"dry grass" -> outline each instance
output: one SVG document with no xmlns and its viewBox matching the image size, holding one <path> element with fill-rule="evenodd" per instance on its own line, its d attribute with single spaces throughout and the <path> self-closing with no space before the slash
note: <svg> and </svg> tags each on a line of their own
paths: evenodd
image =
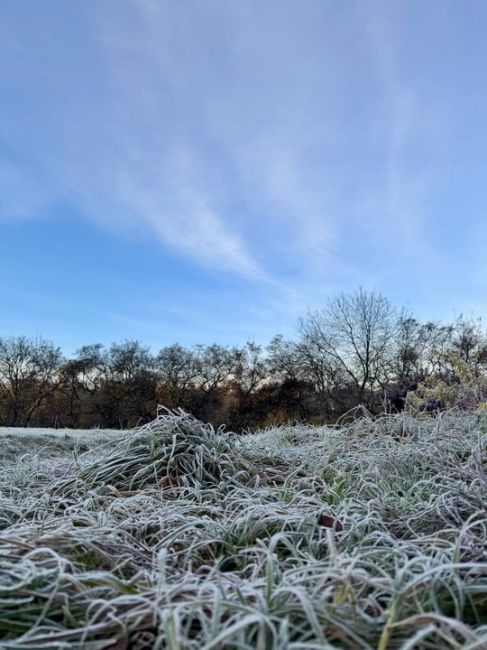
<svg viewBox="0 0 487 650">
<path fill-rule="evenodd" d="M 413 649 L 487 649 L 487 419 L 481 414 L 450 413 L 418 419 L 406 414 L 377 418 L 364 418 L 339 427 L 281 427 L 242 437 L 215 430 L 181 413 L 167 414 L 141 429 L 83 452 L 67 447 L 65 456 L 44 454 L 10 455 L 3 459 L 0 477 L 0 646 L 2 650 L 78 648 L 121 650 L 125 648 L 310 650 L 314 648 Z"/>
</svg>

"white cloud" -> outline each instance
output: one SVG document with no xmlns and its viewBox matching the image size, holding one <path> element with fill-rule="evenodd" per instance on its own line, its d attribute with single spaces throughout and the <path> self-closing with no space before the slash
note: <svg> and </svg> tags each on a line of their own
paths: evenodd
<svg viewBox="0 0 487 650">
<path fill-rule="evenodd" d="M 202 145 L 197 133 L 189 134 L 178 120 L 189 119 L 198 106 L 183 106 L 186 100 L 184 86 L 178 88 L 178 76 L 183 73 L 166 48 L 160 47 L 146 21 L 149 17 L 135 8 L 131 19 L 130 4 L 124 4 L 120 13 L 112 2 L 107 13 L 98 6 L 91 16 L 95 21 L 96 67 L 89 67 L 85 52 L 67 53 L 66 60 L 59 58 L 63 53 L 45 48 L 40 63 L 35 59 L 36 41 L 26 45 L 23 59 L 17 56 L 23 45 L 10 42 L 4 45 L 11 59 L 10 82 L 18 94 L 25 92 L 30 106 L 5 106 L 0 114 L 9 128 L 0 133 L 17 154 L 17 166 L 0 166 L 0 175 L 4 188 L 1 199 L 2 212 L 13 218 L 35 213 L 49 200 L 59 197 L 59 187 L 74 200 L 85 214 L 114 229 L 149 229 L 162 242 L 174 250 L 212 268 L 262 280 L 265 276 L 228 212 L 221 216 L 225 206 L 211 176 L 211 162 L 201 155 Z M 36 161 L 42 155 L 43 184 L 22 168 L 24 158 Z M 74 81 L 71 56 L 82 66 L 81 75 Z M 171 29 L 160 17 L 157 26 L 169 35 Z"/>
<path fill-rule="evenodd" d="M 173 250 L 212 268 L 266 283 L 292 304 L 309 299 L 343 283 L 359 284 L 379 273 L 364 262 L 363 249 L 368 246 L 390 258 L 414 256 L 420 248 L 422 224 L 427 217 L 424 202 L 430 175 L 410 166 L 408 147 L 428 129 L 419 123 L 425 114 L 414 90 L 399 79 L 398 64 L 404 3 L 304 3 L 251 0 L 245 3 L 205 2 L 160 2 L 156 0 L 109 0 L 78 5 L 83 21 L 71 47 L 56 48 L 67 26 L 55 23 L 57 40 L 49 38 L 54 20 L 37 15 L 23 43 L 10 41 L 10 82 L 27 102 L 23 114 L 0 107 L 0 117 L 8 117 L 4 137 L 24 157 L 41 155 L 46 179 L 41 192 L 34 181 L 15 176 L 7 206 L 9 212 L 17 194 L 29 197 L 16 211 L 23 214 L 35 210 L 62 187 L 86 214 L 110 228 L 147 230 Z"/>
<path fill-rule="evenodd" d="M 297 26 L 294 12 L 280 12 L 277 3 L 266 7 L 254 2 L 225 9 L 221 4 L 175 5 L 143 1 L 131 5 L 138 18 L 137 24 L 113 20 L 113 15 L 107 16 L 101 27 L 110 69 L 125 103 L 122 129 L 137 134 L 140 130 L 133 118 L 142 119 L 151 133 L 151 142 L 139 141 L 142 150 L 130 174 L 134 182 L 125 177 L 122 186 L 130 188 L 130 203 L 135 209 L 134 198 L 147 205 L 167 204 L 167 183 L 158 179 L 161 195 L 141 188 L 140 176 L 146 179 L 151 174 L 150 165 L 167 169 L 166 154 L 158 161 L 155 151 L 183 149 L 188 157 L 198 162 L 196 173 L 189 173 L 196 181 L 185 182 L 187 169 L 177 176 L 180 189 L 170 188 L 169 192 L 182 224 L 189 214 L 201 214 L 201 222 L 192 235 L 185 226 L 182 239 L 163 216 L 168 210 L 151 209 L 151 222 L 180 248 L 197 257 L 213 247 L 212 241 L 228 242 L 228 255 L 239 269 L 261 277 L 255 257 L 301 257 L 300 275 L 327 269 L 334 241 L 334 212 L 336 205 L 331 168 L 316 160 L 316 146 L 325 136 L 314 101 L 320 96 L 323 83 L 333 93 L 338 72 L 332 65 L 328 71 L 317 55 L 321 46 L 318 32 L 313 29 L 312 17 L 316 10 L 300 13 Z M 290 38 L 302 52 L 304 62 L 285 46 Z M 140 159 L 150 160 L 140 175 Z M 332 24 L 326 34 L 334 33 Z M 167 133 L 174 126 L 177 133 Z"/>
<path fill-rule="evenodd" d="M 198 177 L 197 170 L 198 166 L 192 151 L 180 148 L 166 152 L 162 161 L 159 174 L 144 173 L 144 167 L 127 170 L 125 178 L 119 179 L 120 191 L 120 202 L 134 215 L 143 215 L 147 222 L 162 241 L 198 261 L 218 269 L 235 272 L 252 279 L 264 279 L 264 274 L 247 250 L 244 243 L 219 214 L 205 185 Z"/>
</svg>

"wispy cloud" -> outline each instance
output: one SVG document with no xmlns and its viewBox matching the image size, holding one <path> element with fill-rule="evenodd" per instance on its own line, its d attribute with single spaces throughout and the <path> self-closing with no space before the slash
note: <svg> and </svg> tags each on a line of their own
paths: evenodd
<svg viewBox="0 0 487 650">
<path fill-rule="evenodd" d="M 250 2 L 230 8 L 216 2 L 199 6 L 136 0 L 119 3 L 91 4 L 82 16 L 88 42 L 74 43 L 66 61 L 47 43 L 40 63 L 32 57 L 27 66 L 17 60 L 10 74 L 12 82 L 22 86 L 30 79 L 27 101 L 37 103 L 38 121 L 44 126 L 34 131 L 25 114 L 4 135 L 25 153 L 42 151 L 42 164 L 54 187 L 63 186 L 86 214 L 113 228 L 146 228 L 166 245 L 205 265 L 256 280 L 271 280 L 287 290 L 291 275 L 296 287 L 320 281 L 334 266 L 341 246 L 338 237 L 352 207 L 349 178 L 350 135 L 341 130 L 346 79 L 353 74 L 354 60 L 346 55 L 356 26 L 332 4 L 310 3 L 306 11 L 296 11 L 291 4 Z M 28 32 L 26 37 L 33 37 L 32 52 L 42 37 Z M 32 183 L 25 194 L 39 195 Z M 57 32 L 59 25 L 48 24 L 49 30 Z M 81 68 L 84 74 L 75 79 L 76 68 Z"/>
<path fill-rule="evenodd" d="M 229 210 L 223 216 L 225 197 L 220 196 L 211 177 L 212 162 L 201 155 L 202 143 L 196 132 L 193 138 L 177 120 L 181 116 L 179 104 L 184 104 L 184 89 L 178 94 L 177 70 L 164 48 L 154 50 L 149 27 L 146 20 L 151 7 L 126 3 L 119 17 L 113 3 L 107 13 L 96 8 L 90 16 L 93 42 L 98 55 L 96 68 L 86 69 L 78 85 L 72 83 L 69 63 L 56 60 L 58 52 L 46 50 L 40 63 L 33 56 L 27 65 L 15 59 L 19 46 L 10 42 L 6 48 L 14 66 L 8 76 L 19 92 L 26 90 L 27 101 L 38 100 L 36 121 L 45 124 L 32 132 L 33 123 L 27 124 L 26 107 L 14 107 L 20 114 L 16 122 L 7 105 L 5 111 L 3 136 L 17 153 L 16 166 L 6 162 L 0 166 L 0 178 L 4 187 L 1 207 L 4 215 L 15 217 L 40 212 L 45 203 L 60 198 L 58 188 L 62 187 L 83 213 L 112 228 L 147 229 L 164 244 L 204 265 L 253 279 L 263 279 L 265 275 L 233 222 Z M 43 157 L 38 162 L 44 185 L 23 166 L 23 157 L 36 158 L 39 154 Z M 45 79 L 46 65 L 54 67 L 58 74 Z M 140 29 L 129 19 L 132 14 L 140 23 Z M 30 87 L 24 88 L 26 77 L 32 80 Z M 167 109 L 172 100 L 176 104 L 172 110 Z M 57 111 L 56 119 L 52 120 L 52 109 Z M 73 56 L 86 56 L 83 51 Z"/>
<path fill-rule="evenodd" d="M 204 163 L 197 160 L 197 153 L 188 147 L 169 147 L 133 164 L 119 166 L 117 174 L 118 199 L 124 210 L 150 228 L 160 241 L 199 262 L 219 270 L 234 272 L 250 279 L 262 279 L 266 276 L 250 253 L 244 241 L 233 228 L 228 213 L 223 216 L 219 212 L 222 208 L 209 183 L 205 182 Z"/>
<path fill-rule="evenodd" d="M 425 94 L 416 65 L 415 54 L 410 48 L 416 46 L 408 27 L 412 22 L 414 13 L 419 6 L 409 0 L 399 0 L 393 3 L 372 0 L 372 2 L 357 7 L 364 30 L 370 65 L 380 89 L 379 97 L 383 106 L 382 123 L 377 144 L 383 154 L 376 167 L 376 182 L 370 184 L 362 208 L 376 240 L 382 243 L 383 250 L 392 249 L 395 260 L 402 259 L 410 265 L 422 266 L 427 257 L 432 261 L 437 257 L 436 243 L 425 236 L 437 216 L 431 208 L 431 197 L 437 185 L 438 176 L 445 163 L 445 155 L 450 137 L 444 123 L 448 108 L 440 105 Z"/>
<path fill-rule="evenodd" d="M 319 80 L 323 67 L 317 59 L 319 44 L 318 33 L 314 30 L 311 44 L 294 23 L 294 16 L 276 13 L 277 5 L 266 8 L 254 2 L 227 10 L 212 4 L 201 7 L 165 4 L 143 0 L 128 5 L 138 21 L 115 20 L 109 13 L 98 24 L 110 72 L 124 107 L 119 111 L 120 131 L 131 134 L 129 149 L 133 164 L 122 174 L 121 193 L 133 211 L 148 215 L 147 221 L 171 244 L 195 259 L 254 278 L 269 279 L 268 266 L 273 266 L 274 281 L 279 284 L 279 271 L 273 261 L 278 256 L 286 267 L 287 258 L 307 256 L 298 267 L 301 273 L 326 268 L 333 241 L 333 203 L 330 199 L 332 178 L 323 178 L 323 165 L 315 159 L 316 136 L 323 136 L 310 90 Z M 311 57 L 303 68 L 284 46 L 289 37 Z M 304 14 L 304 28 L 312 27 L 312 15 Z M 276 30 L 267 29 L 277 19 Z"/>
<path fill-rule="evenodd" d="M 0 168 L 0 181 L 7 189 L 2 198 L 3 215 L 21 216 L 41 212 L 46 204 L 61 197 L 76 204 L 82 214 L 111 229 L 146 232 L 167 247 L 197 263 L 266 286 L 273 308 L 293 313 L 324 299 L 329 292 L 362 284 L 384 286 L 387 273 L 402 277 L 406 268 L 427 269 L 438 257 L 438 245 L 426 234 L 438 216 L 431 208 L 432 194 L 447 146 L 447 108 L 439 109 L 419 80 L 424 70 L 424 56 L 417 58 L 410 26 L 411 6 L 421 12 L 421 2 L 373 0 L 369 2 L 258 0 L 235 3 L 212 0 L 202 3 L 149 0 L 90 1 L 65 5 L 59 13 L 33 9 L 17 24 L 16 39 L 6 21 L 0 27 L 1 59 L 11 101 L 0 103 L 0 135 L 13 153 Z"/>
</svg>

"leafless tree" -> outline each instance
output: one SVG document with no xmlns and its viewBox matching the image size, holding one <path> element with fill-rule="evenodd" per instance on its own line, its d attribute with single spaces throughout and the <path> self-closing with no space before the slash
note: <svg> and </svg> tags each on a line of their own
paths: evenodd
<svg viewBox="0 0 487 650">
<path fill-rule="evenodd" d="M 55 391 L 58 381 L 58 370 L 62 362 L 62 354 L 60 348 L 56 347 L 50 342 L 41 338 L 29 339 L 23 335 L 18 337 L 0 338 L 0 396 L 5 414 L 5 424 L 12 426 L 28 426 L 33 415 L 43 404 L 49 395 Z"/>
<path fill-rule="evenodd" d="M 482 326 L 482 322 L 480 318 L 466 318 L 462 315 L 456 320 L 452 344 L 453 352 L 458 355 L 460 359 L 466 363 L 474 374 L 478 376 L 485 365 L 487 361 L 487 339 Z"/>
<path fill-rule="evenodd" d="M 398 322 L 394 345 L 394 371 L 396 381 L 400 384 L 405 384 L 416 381 L 425 373 L 425 352 L 427 349 L 431 334 L 424 325 L 406 311 L 403 311 L 400 315 Z"/>
<path fill-rule="evenodd" d="M 317 341 L 307 334 L 302 333 L 296 347 L 296 353 L 299 360 L 299 367 L 303 380 L 312 384 L 315 390 L 318 406 L 319 415 L 331 415 L 335 408 L 333 401 L 333 395 L 336 394 L 336 389 L 340 387 L 345 383 L 344 374 L 341 364 L 322 347 Z"/>
<path fill-rule="evenodd" d="M 198 386 L 206 395 L 210 395 L 215 389 L 230 379 L 236 369 L 237 363 L 236 351 L 220 345 L 214 344 L 207 346 L 196 346 L 195 350 L 195 354 L 197 373 L 197 382 Z"/>
<path fill-rule="evenodd" d="M 305 371 L 302 356 L 296 341 L 285 340 L 282 335 L 277 335 L 272 339 L 267 348 L 269 369 L 270 375 L 274 380 L 281 381 L 295 381 L 297 382 L 305 380 Z"/>
<path fill-rule="evenodd" d="M 352 385 L 360 402 L 366 402 L 367 392 L 373 391 L 386 380 L 390 370 L 392 344 L 397 327 L 397 313 L 387 298 L 374 291 L 368 292 L 361 289 L 354 293 L 341 293 L 330 299 L 323 309 L 309 312 L 306 318 L 300 320 L 299 329 L 301 336 L 310 341 L 324 357 L 334 361 L 341 369 L 344 375 Z"/>
<path fill-rule="evenodd" d="M 84 390 L 92 394 L 96 393 L 107 379 L 109 374 L 109 361 L 108 354 L 101 343 L 83 345 L 77 352 L 73 360 L 74 364 L 73 372 L 76 372 L 76 375 Z"/>
<path fill-rule="evenodd" d="M 281 335 L 277 335 L 271 341 L 267 349 L 268 357 L 269 377 L 279 388 L 279 394 L 278 401 L 286 400 L 293 403 L 300 419 L 304 419 L 309 415 L 306 403 L 307 391 L 307 386 L 311 383 L 306 371 L 306 363 L 301 350 L 297 342 L 284 339 Z M 280 404 L 281 407 L 289 405 Z"/>
<path fill-rule="evenodd" d="M 139 341 L 133 340 L 127 340 L 119 344 L 113 343 L 110 348 L 108 356 L 108 364 L 112 381 L 113 380 L 124 382 L 132 382 L 135 378 L 153 371 L 154 367 L 154 360 L 148 347 L 143 346 Z"/>
<path fill-rule="evenodd" d="M 161 349 L 156 358 L 156 366 L 157 372 L 162 383 L 173 390 L 185 392 L 194 382 L 197 376 L 197 370 L 195 356 L 192 351 L 178 344 L 174 344 Z"/>
<path fill-rule="evenodd" d="M 235 362 L 233 370 L 233 377 L 238 384 L 243 395 L 249 395 L 259 386 L 266 376 L 267 371 L 266 362 L 263 355 L 263 347 L 253 342 L 247 342 L 244 347 L 234 350 Z"/>
</svg>

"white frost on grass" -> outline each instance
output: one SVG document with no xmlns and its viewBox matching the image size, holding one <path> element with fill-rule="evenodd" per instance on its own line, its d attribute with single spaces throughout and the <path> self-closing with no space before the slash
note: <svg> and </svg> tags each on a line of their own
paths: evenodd
<svg viewBox="0 0 487 650">
<path fill-rule="evenodd" d="M 95 440 L 101 437 L 116 437 L 121 435 L 123 431 L 112 429 L 70 429 L 66 428 L 60 429 L 53 428 L 21 427 L 0 427 L 0 439 L 4 436 L 35 437 L 47 436 L 62 439 L 82 439 Z"/>
<path fill-rule="evenodd" d="M 358 420 L 342 427 L 278 427 L 241 437 L 215 430 L 179 413 L 165 416 L 134 432 L 110 432 L 101 446 L 73 447 L 73 438 L 45 435 L 44 454 L 20 453 L 3 460 L 0 478 L 0 648 L 8 650 L 135 648 L 274 650 L 350 649 L 401 650 L 481 649 L 487 647 L 487 415 L 452 412 L 433 417 L 393 416 Z M 51 458 L 46 448 L 54 445 L 57 453 Z M 3 440 L 16 439 L 11 432 Z"/>
</svg>

